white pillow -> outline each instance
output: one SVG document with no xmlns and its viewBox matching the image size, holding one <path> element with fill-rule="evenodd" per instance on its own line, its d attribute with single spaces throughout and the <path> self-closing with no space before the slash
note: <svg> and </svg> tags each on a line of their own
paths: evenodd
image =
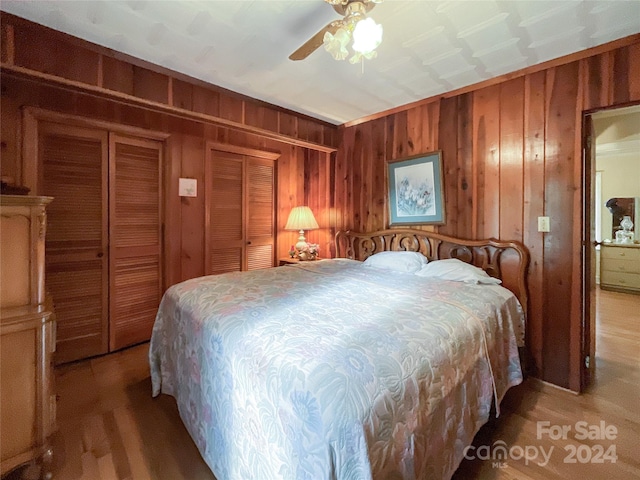
<svg viewBox="0 0 640 480">
<path fill-rule="evenodd" d="M 403 273 L 416 273 L 427 264 L 428 260 L 424 255 L 418 252 L 404 251 L 383 251 L 370 256 L 364 262 L 364 266 L 390 270 Z"/>
<path fill-rule="evenodd" d="M 490 276 L 482 269 L 457 259 L 442 259 L 444 260 L 433 261 L 424 266 L 420 270 L 415 273 L 417 276 L 430 277 L 475 284 L 500 284 L 501 280 Z"/>
</svg>

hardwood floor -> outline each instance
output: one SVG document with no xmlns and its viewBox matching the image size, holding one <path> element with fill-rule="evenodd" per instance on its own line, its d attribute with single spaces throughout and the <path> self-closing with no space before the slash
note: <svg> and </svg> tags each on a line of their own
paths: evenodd
<svg viewBox="0 0 640 480">
<path fill-rule="evenodd" d="M 503 441 L 511 453 L 506 461 L 496 467 L 492 461 L 475 459 L 463 462 L 455 476 L 455 480 L 480 479 L 600 480 L 640 479 L 640 407 L 640 296 L 614 292 L 597 290 L 596 334 L 596 362 L 595 379 L 588 391 L 580 395 L 532 379 L 508 392 L 502 404 L 503 411 L 499 419 L 490 422 L 476 436 L 474 447 L 493 446 L 494 442 Z M 576 428 L 576 422 L 585 422 L 585 427 L 597 428 L 602 422 L 618 431 L 615 439 L 580 439 L 582 424 Z M 548 427 L 566 425 L 570 427 L 565 439 L 554 440 L 544 432 L 538 439 L 538 422 L 549 422 Z M 524 458 L 516 460 L 520 453 L 519 447 L 529 450 L 531 456 L 538 452 L 538 458 L 528 462 Z M 543 468 L 542 447 L 546 453 L 553 446 L 549 464 Z M 613 464 L 608 455 L 599 455 L 602 447 L 603 453 L 615 451 L 617 458 Z"/>
<path fill-rule="evenodd" d="M 478 458 L 464 461 L 454 478 L 458 480 L 477 479 L 580 479 L 640 479 L 640 407 L 640 296 L 603 291 L 598 293 L 596 378 L 593 387 L 582 396 L 533 380 L 510 390 L 503 402 L 501 417 L 491 422 L 480 431 L 468 456 Z M 215 480 L 182 424 L 173 398 L 164 395 L 152 400 L 147 355 L 149 345 L 143 344 L 117 353 L 58 368 L 56 372 L 58 403 L 58 432 L 55 438 L 54 478 L 64 480 L 146 479 L 161 480 Z M 617 431 L 615 439 L 577 439 L 576 422 L 585 422 L 586 427 L 597 428 L 604 422 L 606 427 Z M 538 422 L 547 422 L 552 434 L 557 426 L 568 425 L 567 439 L 552 440 L 547 433 L 538 438 Z M 499 451 L 497 442 L 503 442 L 509 453 L 499 464 L 483 459 Z M 543 467 L 542 448 L 551 461 Z M 614 450 L 617 457 L 614 464 L 606 453 Z M 535 459 L 517 458 L 526 452 Z M 577 463 L 565 463 L 573 458 Z M 570 458 L 573 448 L 576 455 Z"/>
</svg>

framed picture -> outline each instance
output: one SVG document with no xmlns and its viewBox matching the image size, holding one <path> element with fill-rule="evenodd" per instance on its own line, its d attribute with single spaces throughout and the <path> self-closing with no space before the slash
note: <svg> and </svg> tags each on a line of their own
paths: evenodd
<svg viewBox="0 0 640 480">
<path fill-rule="evenodd" d="M 390 216 L 390 225 L 444 224 L 445 222 L 442 160 L 441 150 L 387 163 L 388 165 L 388 196 Z"/>
</svg>

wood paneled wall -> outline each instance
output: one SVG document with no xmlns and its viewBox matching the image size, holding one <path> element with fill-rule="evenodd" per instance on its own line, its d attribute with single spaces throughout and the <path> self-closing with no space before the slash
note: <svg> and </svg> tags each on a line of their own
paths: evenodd
<svg viewBox="0 0 640 480">
<path fill-rule="evenodd" d="M 36 24 L 4 12 L 0 12 L 1 38 L 0 53 L 3 69 L 25 75 L 37 76 L 56 82 L 70 90 L 79 89 L 127 103 L 134 103 L 160 111 L 179 113 L 207 121 L 215 120 L 219 125 L 228 126 L 240 131 L 254 132 L 265 137 L 282 138 L 299 145 L 336 146 L 336 127 L 328 123 L 286 110 L 174 72 Z"/>
<path fill-rule="evenodd" d="M 283 230 L 291 207 L 307 204 L 316 212 L 321 228 L 308 234 L 308 239 L 320 244 L 323 255 L 330 250 L 333 232 L 329 214 L 334 206 L 330 192 L 331 172 L 338 140 L 338 127 L 193 80 L 179 78 L 152 66 L 140 66 L 135 60 L 4 13 L 0 14 L 2 33 L 2 93 L 0 106 L 2 153 L 0 174 L 20 184 L 23 176 L 22 153 L 22 113 L 24 107 L 33 107 L 73 118 L 85 119 L 85 125 L 101 122 L 123 133 L 152 131 L 166 138 L 165 183 L 165 286 L 204 274 L 204 168 L 208 141 L 279 153 L 277 164 L 277 238 L 278 256 L 286 256 L 290 245 L 297 240 L 297 233 Z M 178 180 L 181 176 L 198 179 L 199 196 L 195 198 L 178 197 Z"/>
<path fill-rule="evenodd" d="M 415 105 L 408 109 L 345 128 L 336 160 L 335 204 L 342 207 L 335 226 L 363 231 L 382 229 L 388 225 L 385 182 L 387 161 L 440 149 L 443 156 L 447 222 L 443 226 L 427 228 L 451 235 L 474 239 L 492 237 L 522 241 L 531 251 L 531 263 L 529 269 L 530 306 L 527 329 L 528 344 L 537 376 L 552 383 L 578 391 L 580 387 L 582 316 L 581 307 L 582 203 L 587 193 L 582 188 L 582 115 L 587 110 L 640 101 L 640 40 L 636 37 L 628 45 L 568 62 L 520 75 L 489 86 Z M 537 231 L 537 216 L 550 216 L 551 232 L 544 234 Z"/>
<path fill-rule="evenodd" d="M 580 386 L 582 319 L 581 305 L 582 203 L 586 194 L 582 185 L 582 112 L 640 100 L 640 40 L 637 35 L 623 46 L 598 48 L 596 53 L 574 56 L 548 66 L 512 74 L 505 80 L 432 99 L 341 129 L 194 81 L 157 71 L 126 58 L 2 13 L 2 174 L 21 178 L 20 109 L 26 105 L 170 134 L 167 139 L 166 244 L 167 285 L 204 273 L 204 198 L 178 198 L 176 181 L 180 176 L 196 178 L 203 185 L 207 140 L 282 153 L 278 162 L 278 254 L 284 256 L 297 234 L 282 230 L 291 207 L 304 204 L 311 206 L 322 228 L 308 233 L 307 239 L 320 244 L 322 257 L 333 256 L 333 235 L 337 229 L 375 230 L 387 227 L 386 161 L 435 150 L 443 151 L 447 222 L 444 226 L 423 228 L 466 238 L 497 237 L 522 241 L 530 249 L 528 343 L 537 377 L 577 391 Z M 551 216 L 551 233 L 537 233 L 537 216 Z M 28 76 L 33 69 L 67 81 L 67 85 Z"/>
</svg>

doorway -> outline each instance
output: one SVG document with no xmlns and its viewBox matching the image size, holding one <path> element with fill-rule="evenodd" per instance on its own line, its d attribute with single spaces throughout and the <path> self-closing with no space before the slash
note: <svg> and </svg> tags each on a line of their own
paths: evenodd
<svg viewBox="0 0 640 480">
<path fill-rule="evenodd" d="M 596 334 L 600 332 L 603 309 L 624 302 L 640 303 L 640 103 L 586 114 L 583 126 L 586 138 L 585 145 L 585 228 L 584 288 L 585 311 L 583 329 L 583 352 L 585 360 L 582 371 L 581 390 L 586 389 L 596 378 L 597 361 L 599 357 L 596 344 Z M 624 232 L 620 224 L 626 216 L 635 224 L 632 228 L 633 233 Z M 598 311 L 600 318 L 595 318 Z"/>
</svg>

